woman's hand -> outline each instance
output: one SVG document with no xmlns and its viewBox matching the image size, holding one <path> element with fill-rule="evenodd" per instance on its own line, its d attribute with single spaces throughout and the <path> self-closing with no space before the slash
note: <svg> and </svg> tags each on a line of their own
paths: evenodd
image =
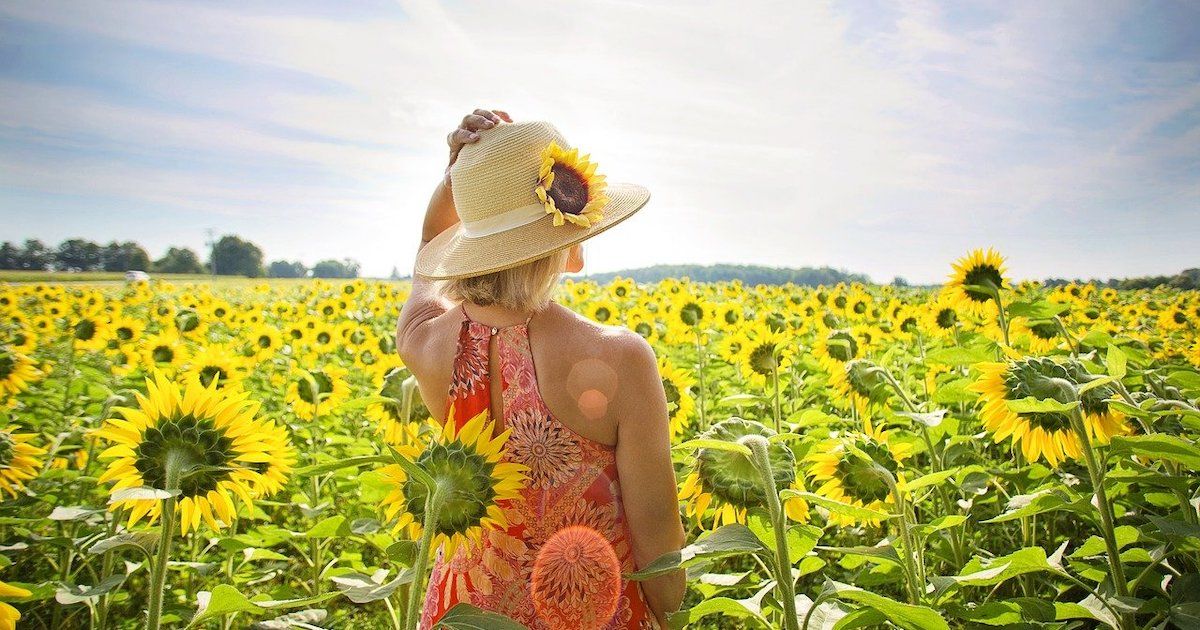
<svg viewBox="0 0 1200 630">
<path fill-rule="evenodd" d="M 480 131 L 490 129 L 503 122 L 512 122 L 511 117 L 506 112 L 499 110 L 476 109 L 473 113 L 464 117 L 458 128 L 448 134 L 447 141 L 450 151 L 448 164 L 445 171 L 444 183 L 448 188 L 450 184 L 450 169 L 456 161 L 461 149 L 467 144 L 478 141 Z"/>
</svg>

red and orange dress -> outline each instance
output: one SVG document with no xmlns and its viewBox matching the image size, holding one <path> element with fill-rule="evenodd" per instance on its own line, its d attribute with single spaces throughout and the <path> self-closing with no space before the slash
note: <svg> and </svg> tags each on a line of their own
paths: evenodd
<svg viewBox="0 0 1200 630">
<path fill-rule="evenodd" d="M 429 629 L 456 603 L 465 602 L 485 610 L 501 613 L 535 630 L 557 630 L 588 625 L 608 630 L 659 628 L 638 582 L 623 580 L 615 614 L 606 623 L 582 624 L 575 618 L 542 618 L 535 610 L 530 586 L 535 559 L 542 544 L 561 528 L 583 524 L 599 532 L 611 543 L 624 573 L 635 572 L 629 528 L 625 518 L 615 459 L 615 447 L 586 438 L 555 419 L 540 396 L 528 336 L 528 322 L 506 327 L 491 327 L 470 319 L 464 311 L 455 357 L 449 395 L 457 427 L 490 407 L 489 338 L 497 336 L 496 356 L 503 386 L 503 426 L 512 430 L 505 447 L 504 460 L 526 465 L 528 479 L 519 498 L 499 502 L 509 524 L 507 529 L 485 529 L 479 547 L 460 546 L 452 558 L 445 558 L 440 547 L 436 553 L 420 622 L 421 629 Z M 554 590 L 559 594 L 590 591 L 587 584 Z M 561 602 L 554 610 L 579 610 L 569 602 Z"/>
</svg>

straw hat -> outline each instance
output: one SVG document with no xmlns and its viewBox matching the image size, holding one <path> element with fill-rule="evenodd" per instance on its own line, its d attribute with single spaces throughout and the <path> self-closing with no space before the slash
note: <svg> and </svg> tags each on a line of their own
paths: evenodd
<svg viewBox="0 0 1200 630">
<path fill-rule="evenodd" d="M 492 129 L 480 130 L 478 141 L 464 146 L 451 170 L 452 192 L 460 223 L 436 236 L 419 251 L 414 273 L 432 279 L 472 277 L 519 266 L 580 242 L 612 227 L 645 206 L 650 192 L 639 184 L 607 183 L 586 156 L 573 149 L 554 126 L 545 122 L 502 123 Z"/>
</svg>

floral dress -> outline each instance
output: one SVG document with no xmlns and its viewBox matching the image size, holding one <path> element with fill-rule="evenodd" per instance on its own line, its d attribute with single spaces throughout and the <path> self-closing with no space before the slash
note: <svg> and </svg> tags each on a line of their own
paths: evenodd
<svg viewBox="0 0 1200 630">
<path fill-rule="evenodd" d="M 498 336 L 496 356 L 502 374 L 504 427 L 512 429 L 504 454 L 505 460 L 526 465 L 528 479 L 518 499 L 499 502 L 510 526 L 503 530 L 486 528 L 479 547 L 460 546 L 453 558 L 445 558 L 441 548 L 437 549 L 419 628 L 431 628 L 455 603 L 466 602 L 483 609 L 501 613 L 535 630 L 556 630 L 587 625 L 608 629 L 651 629 L 660 627 L 647 604 L 640 583 L 623 579 L 615 614 L 606 622 L 581 624 L 579 619 L 541 618 L 535 610 L 530 586 L 534 563 L 541 545 L 558 530 L 573 525 L 588 525 L 609 540 L 625 574 L 635 571 L 629 528 L 625 518 L 613 447 L 582 436 L 552 417 L 539 392 L 528 336 L 528 322 L 506 327 L 491 327 L 470 319 L 464 309 L 449 392 L 457 426 L 490 407 L 489 344 L 491 336 Z M 583 584 L 581 588 L 555 589 L 563 594 L 594 590 Z M 569 601 L 554 610 L 579 610 Z"/>
</svg>

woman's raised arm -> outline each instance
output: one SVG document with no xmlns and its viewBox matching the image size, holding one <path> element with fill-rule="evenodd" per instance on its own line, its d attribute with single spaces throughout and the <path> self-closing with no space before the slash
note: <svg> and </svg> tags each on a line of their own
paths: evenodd
<svg viewBox="0 0 1200 630">
<path fill-rule="evenodd" d="M 450 171 L 464 145 L 478 141 L 480 130 L 489 129 L 503 122 L 511 122 L 509 115 L 503 111 L 476 109 L 473 113 L 464 117 L 458 128 L 450 132 L 446 138 L 450 153 L 444 176 L 431 196 L 422 225 L 422 238 L 417 252 L 441 232 L 454 226 L 460 221 L 455 209 L 451 187 Z M 421 324 L 445 312 L 452 306 L 437 296 L 433 282 L 416 274 L 414 266 L 412 277 L 412 290 L 401 311 L 396 332 L 396 346 L 402 357 L 411 354 L 413 340 L 419 337 L 412 334 Z"/>
</svg>

